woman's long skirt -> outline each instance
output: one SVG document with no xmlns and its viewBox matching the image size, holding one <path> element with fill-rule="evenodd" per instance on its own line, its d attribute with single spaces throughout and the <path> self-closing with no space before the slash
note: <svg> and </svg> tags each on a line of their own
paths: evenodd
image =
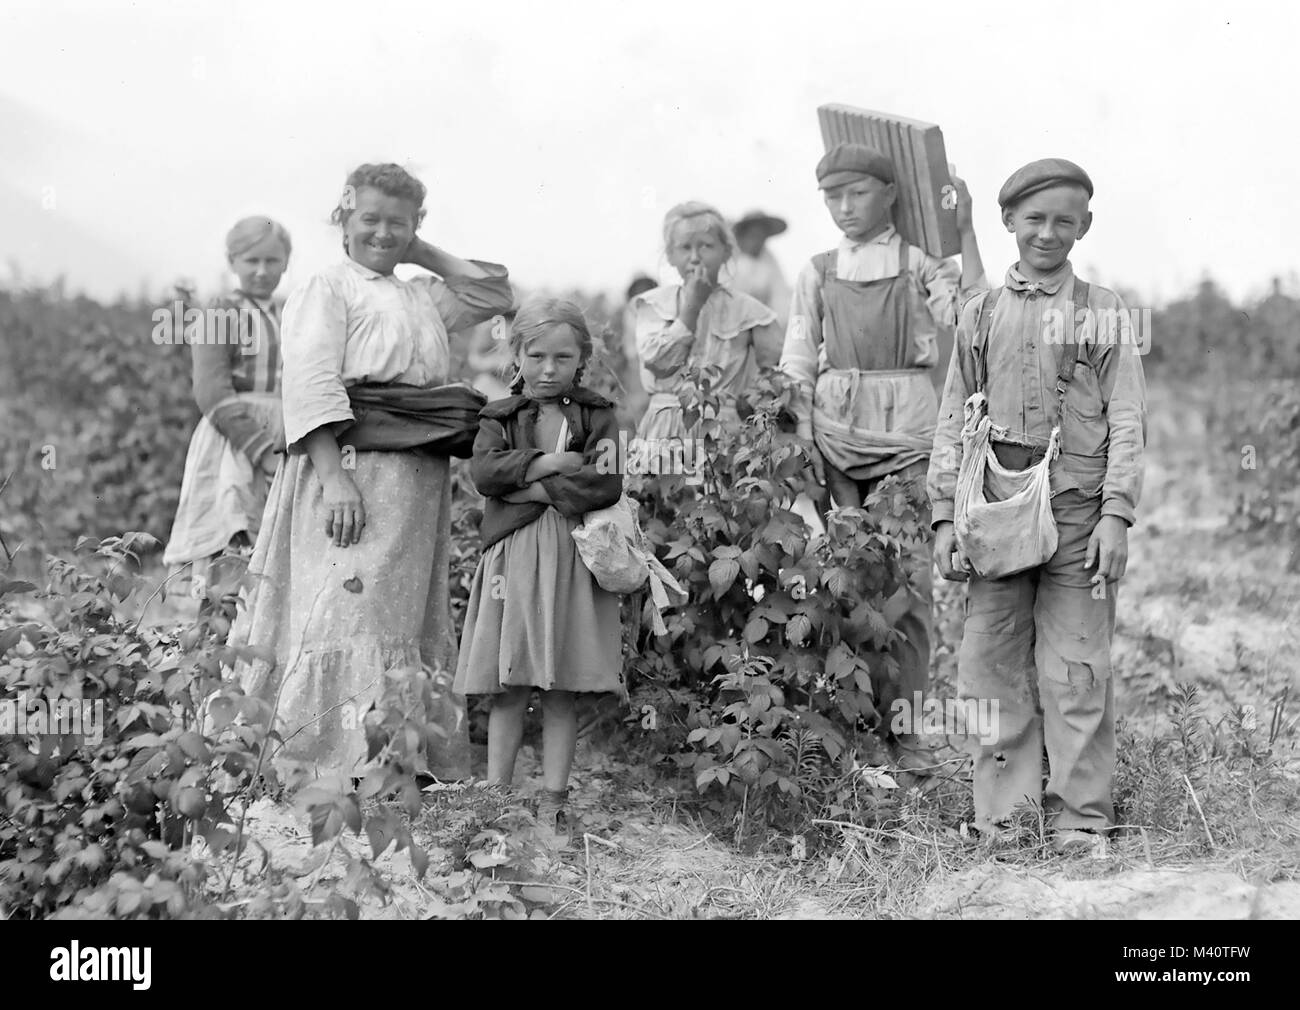
<svg viewBox="0 0 1300 1010">
<path fill-rule="evenodd" d="M 322 488 L 308 455 L 289 455 L 273 481 L 249 573 L 255 578 L 248 606 L 231 631 L 231 644 L 271 647 L 277 659 L 274 668 L 259 660 L 239 668 L 244 688 L 276 706 L 277 724 L 286 742 L 281 756 L 315 764 L 323 772 L 354 774 L 367 757 L 363 715 L 383 693 L 386 671 L 426 666 L 435 672 L 436 711 L 427 715 L 447 733 L 429 749 L 430 771 L 441 778 L 463 778 L 469 775 L 469 740 L 463 700 L 450 693 L 457 652 L 450 621 L 449 586 L 451 500 L 448 461 L 411 452 L 360 452 L 350 473 L 363 498 L 367 520 L 360 542 L 340 549 L 327 538 Z"/>
</svg>

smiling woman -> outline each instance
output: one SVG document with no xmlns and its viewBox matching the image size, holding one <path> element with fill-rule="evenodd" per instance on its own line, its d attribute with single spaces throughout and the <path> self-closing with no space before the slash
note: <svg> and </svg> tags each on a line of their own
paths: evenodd
<svg viewBox="0 0 1300 1010">
<path fill-rule="evenodd" d="M 314 276 L 290 296 L 284 314 L 284 419 L 288 458 L 275 477 L 250 571 L 258 577 L 248 608 L 232 630 L 232 642 L 273 647 L 277 664 L 255 663 L 244 673 L 245 688 L 277 703 L 286 743 L 283 754 L 334 771 L 352 771 L 366 752 L 361 718 L 382 690 L 385 671 L 425 665 L 442 672 L 448 689 L 457 651 L 451 635 L 447 575 L 450 558 L 450 489 L 447 456 L 405 449 L 363 451 L 341 433 L 356 421 L 350 387 L 400 386 L 430 389 L 447 383 L 450 334 L 508 310 L 513 295 L 503 266 L 459 259 L 416 237 L 426 190 L 422 183 L 397 165 L 362 165 L 351 174 L 332 219 L 340 226 L 347 260 Z M 441 778 L 467 775 L 468 739 L 462 705 L 446 690 L 439 692 L 443 710 L 430 716 L 445 730 L 441 753 L 430 754 L 431 770 Z M 392 274 L 398 263 L 414 263 L 437 275 L 402 281 Z"/>
</svg>

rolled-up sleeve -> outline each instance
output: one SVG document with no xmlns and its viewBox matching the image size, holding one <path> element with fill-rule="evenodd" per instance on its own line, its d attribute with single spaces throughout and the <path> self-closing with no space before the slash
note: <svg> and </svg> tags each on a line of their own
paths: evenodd
<svg viewBox="0 0 1300 1010">
<path fill-rule="evenodd" d="M 822 305 L 820 293 L 820 280 L 816 267 L 809 261 L 803 267 L 797 279 L 790 305 L 790 313 L 779 365 L 780 370 L 799 387 L 792 403 L 801 437 L 811 437 L 811 417 L 822 336 Z"/>
<path fill-rule="evenodd" d="M 638 299 L 636 306 L 636 342 L 638 355 L 643 366 L 655 377 L 661 378 L 674 374 L 686 364 L 694 341 L 694 334 L 679 319 L 665 320 L 658 310 L 643 299 Z"/>
<path fill-rule="evenodd" d="M 967 302 L 960 314 L 939 413 L 927 477 L 927 490 L 932 512 L 931 525 L 953 521 L 955 512 L 955 491 L 963 453 L 961 433 L 964 422 L 965 401 L 978 386 L 972 346 L 979 312 L 984 303 L 984 297 L 976 297 Z"/>
<path fill-rule="evenodd" d="M 256 465 L 264 454 L 275 446 L 273 434 L 238 397 L 233 382 L 231 356 L 235 344 L 220 344 L 196 338 L 191 346 L 193 395 L 198 406 L 210 423 L 240 452 Z M 225 307 L 217 302 L 216 309 Z"/>
<path fill-rule="evenodd" d="M 478 278 L 461 276 L 429 277 L 428 281 L 434 304 L 447 330 L 453 332 L 471 327 L 510 310 L 514 297 L 506 268 L 502 265 L 473 260 L 469 260 L 488 273 L 488 277 Z"/>
<path fill-rule="evenodd" d="M 1134 335 L 1129 328 L 1129 313 L 1117 297 L 1114 312 L 1098 312 L 1099 317 L 1117 319 L 1121 330 L 1110 334 L 1092 349 L 1102 400 L 1105 405 L 1109 430 L 1106 472 L 1103 488 L 1101 515 L 1115 515 L 1130 525 L 1134 524 L 1143 481 L 1146 426 L 1145 377 Z"/>
<path fill-rule="evenodd" d="M 927 293 L 927 304 L 935 324 L 951 329 L 957 325 L 961 307 L 977 294 L 989 290 L 988 278 L 983 274 L 969 287 L 962 287 L 962 270 L 955 259 L 942 259 L 924 253 L 918 273 Z"/>
<path fill-rule="evenodd" d="M 286 444 L 290 452 L 301 451 L 300 441 L 311 432 L 324 425 L 355 420 L 342 376 L 347 336 L 347 315 L 345 300 L 328 278 L 318 275 L 310 279 L 290 296 L 284 311 L 281 333 L 284 364 L 282 394 Z"/>
</svg>

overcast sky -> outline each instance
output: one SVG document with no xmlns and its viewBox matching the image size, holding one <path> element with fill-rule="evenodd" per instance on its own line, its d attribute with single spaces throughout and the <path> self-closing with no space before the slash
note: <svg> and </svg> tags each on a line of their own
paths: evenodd
<svg viewBox="0 0 1300 1010">
<path fill-rule="evenodd" d="M 1074 263 L 1094 281 L 1120 284 L 1158 302 L 1188 291 L 1208 271 L 1238 297 L 1261 292 L 1274 274 L 1295 277 L 1300 213 L 1295 184 L 1300 6 L 1293 3 L 1100 2 L 1051 4 L 817 2 L 487 3 L 66 2 L 6 0 L 0 11 L 0 268 L 46 279 L 65 271 L 73 287 L 106 296 L 191 275 L 210 291 L 223 275 L 223 233 L 242 214 L 267 212 L 290 228 L 296 249 L 284 290 L 342 254 L 327 220 L 349 169 L 366 159 L 404 162 L 431 188 L 424 236 L 458 254 L 505 262 L 521 285 L 621 290 L 636 270 L 657 272 L 663 212 L 682 199 L 704 199 L 735 216 L 754 206 L 785 216 L 791 228 L 771 246 L 789 273 L 837 237 L 817 193 L 813 169 L 822 149 L 815 108 L 826 101 L 864 106 L 941 124 L 949 156 L 974 193 L 980 248 L 995 280 L 1015 257 L 1014 242 L 999 224 L 995 193 L 1011 170 L 1034 157 L 1063 156 L 1083 164 L 1096 184 L 1094 229 L 1075 250 Z"/>
</svg>

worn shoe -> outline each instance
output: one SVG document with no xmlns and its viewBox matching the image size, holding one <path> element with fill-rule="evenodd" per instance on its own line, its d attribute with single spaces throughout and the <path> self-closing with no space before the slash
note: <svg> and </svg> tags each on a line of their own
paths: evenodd
<svg viewBox="0 0 1300 1010">
<path fill-rule="evenodd" d="M 556 791 L 544 789 L 538 803 L 536 819 L 539 827 L 546 836 L 562 844 L 569 840 L 569 827 L 566 809 L 567 789 Z"/>
<path fill-rule="evenodd" d="M 1107 856 L 1107 841 L 1105 835 L 1093 831 L 1081 829 L 1061 829 L 1055 832 L 1052 842 L 1053 851 L 1060 855 L 1073 856 L 1090 855 L 1094 858 L 1103 859 Z"/>
<path fill-rule="evenodd" d="M 1009 826 L 1004 824 L 993 824 L 986 827 L 974 829 L 978 836 L 978 843 L 982 851 L 990 855 L 1016 848 L 1018 844 L 1017 832 Z"/>
</svg>

